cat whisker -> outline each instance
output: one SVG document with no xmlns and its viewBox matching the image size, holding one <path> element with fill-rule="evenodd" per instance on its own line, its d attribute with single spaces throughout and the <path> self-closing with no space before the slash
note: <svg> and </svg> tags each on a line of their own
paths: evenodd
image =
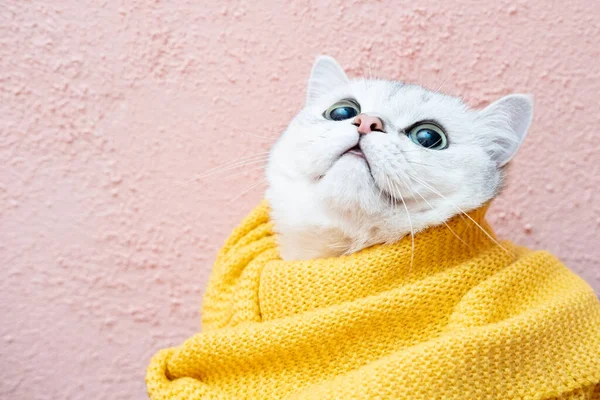
<svg viewBox="0 0 600 400">
<path fill-rule="evenodd" d="M 410 192 L 416 204 L 417 200 L 414 194 L 415 192 L 432 210 L 432 211 L 436 212 L 435 208 L 429 202 L 422 194 L 412 189 L 412 185 L 406 183 L 399 174 L 398 177 Z M 463 239 L 459 237 L 445 221 L 441 221 L 450 231 L 457 239 L 469 248 L 472 247 L 466 243 Z M 410 183 L 411 176 L 407 174 Z"/>
<path fill-rule="evenodd" d="M 441 221 L 449 230 L 459 241 L 470 249 L 471 249 L 471 246 L 462 239 L 445 221 Z M 418 192 L 416 192 L 422 199 L 431 209 L 433 211 L 437 213 L 436 211 L 437 211 L 425 197 Z"/>
<path fill-rule="evenodd" d="M 229 179 L 234 177 L 239 176 L 252 171 L 256 171 L 263 170 L 267 166 L 265 165 L 260 165 L 262 166 L 246 169 L 235 173 L 229 174 L 223 177 L 220 177 L 220 179 Z M 217 177 L 218 175 L 219 174 L 214 174 L 208 177 L 207 178 L 207 179 Z"/>
<path fill-rule="evenodd" d="M 226 162 L 219 166 L 213 168 L 206 172 L 208 172 L 224 167 L 246 160 L 268 156 L 270 153 L 270 151 L 265 151 L 257 153 L 256 153 L 240 157 Z"/>
<path fill-rule="evenodd" d="M 231 200 L 230 199 L 230 203 L 234 203 L 244 195 L 261 185 L 267 182 L 267 179 L 263 179 L 247 188 L 241 193 L 236 197 Z"/>
<path fill-rule="evenodd" d="M 376 183 L 375 184 L 374 178 L 372 178 L 375 185 L 379 192 L 379 196 L 385 198 L 383 199 L 387 199 L 387 197 L 385 193 L 384 192 L 382 187 Z"/>
<path fill-rule="evenodd" d="M 459 207 L 457 206 L 436 190 L 418 178 L 414 176 L 408 175 L 413 179 L 434 193 L 445 199 L 447 201 L 456 209 L 463 215 L 465 216 L 483 232 L 491 241 L 507 253 L 512 255 L 514 254 L 503 246 L 492 236 L 478 223 L 475 220 Z"/>
<path fill-rule="evenodd" d="M 385 178 L 387 189 L 388 194 L 394 208 L 396 207 L 396 202 L 397 200 L 392 189 L 390 181 L 388 177 L 386 176 Z"/>
<path fill-rule="evenodd" d="M 464 221 L 465 219 L 463 215 L 463 214 L 467 215 L 460 209 L 452 202 L 444 196 L 438 191 L 424 181 L 420 179 L 415 176 L 410 174 L 407 171 L 407 176 L 411 179 L 412 179 L 424 186 L 427 189 L 433 193 L 439 196 L 447 201 L 460 211 L 461 213 L 458 214 L 460 218 Z"/>
<path fill-rule="evenodd" d="M 256 158 L 259 158 L 267 156 L 270 152 L 268 151 L 264 151 L 266 152 L 262 152 L 244 156 L 226 162 L 216 167 L 210 169 L 204 172 L 203 174 L 207 174 L 225 168 L 235 165 L 237 163 Z M 197 178 L 194 178 L 189 181 L 196 179 Z"/>
<path fill-rule="evenodd" d="M 446 82 L 449 80 L 450 76 L 447 76 L 442 82 L 439 86 L 435 91 L 435 92 L 440 93 L 440 91 Z"/>
<path fill-rule="evenodd" d="M 396 192 L 399 196 L 405 209 L 409 224 L 411 236 L 411 258 L 409 270 L 409 276 L 413 266 L 414 261 L 415 245 L 414 229 L 408 208 L 399 188 L 397 188 Z M 407 185 L 399 174 L 397 176 L 406 188 L 408 190 L 412 193 L 412 190 Z M 416 203 L 416 199 L 413 194 L 413 198 Z"/>
<path fill-rule="evenodd" d="M 386 176 L 385 179 L 386 185 L 390 194 L 390 197 L 392 201 L 392 205 L 395 209 L 397 205 L 397 199 L 396 195 L 400 195 L 399 196 L 406 212 L 410 228 L 411 236 L 411 259 L 409 269 L 409 275 L 412 270 L 414 259 L 414 231 L 412 223 L 409 212 L 403 197 L 398 189 L 395 191 L 389 177 Z"/>
<path fill-rule="evenodd" d="M 407 160 L 407 163 L 412 164 L 424 166 L 435 168 L 438 167 L 430 164 L 415 162 L 416 161 L 411 161 Z"/>
<path fill-rule="evenodd" d="M 275 136 L 268 136 L 260 135 L 249 132 L 245 130 L 240 129 L 236 127 L 230 127 L 229 129 L 233 131 L 238 132 L 251 136 L 259 138 L 272 139 L 277 139 L 279 135 L 275 134 Z"/>
<path fill-rule="evenodd" d="M 251 136 L 264 139 L 268 139 L 273 140 L 271 139 L 276 139 L 279 137 L 277 136 L 264 136 L 255 134 L 245 131 L 238 131 L 245 134 Z"/>
<path fill-rule="evenodd" d="M 216 175 L 234 170 L 238 168 L 244 167 L 255 164 L 261 163 L 265 163 L 267 161 L 266 157 L 265 159 L 254 160 L 237 165 L 221 170 L 201 175 L 192 180 L 198 180 L 207 178 Z"/>
<path fill-rule="evenodd" d="M 201 174 L 189 180 L 188 182 L 195 181 L 212 176 L 216 174 L 227 172 L 232 170 L 254 164 L 266 162 L 268 159 L 268 155 L 263 155 L 259 157 L 255 157 L 236 162 L 236 163 L 223 166 L 212 169 Z"/>
<path fill-rule="evenodd" d="M 415 176 L 408 173 L 407 174 L 409 177 L 422 185 L 427 189 L 433 193 L 439 196 L 454 206 L 461 214 L 459 214 L 464 221 L 464 217 L 461 215 L 466 213 L 452 202 L 446 197 L 433 187 L 423 180 Z"/>
</svg>

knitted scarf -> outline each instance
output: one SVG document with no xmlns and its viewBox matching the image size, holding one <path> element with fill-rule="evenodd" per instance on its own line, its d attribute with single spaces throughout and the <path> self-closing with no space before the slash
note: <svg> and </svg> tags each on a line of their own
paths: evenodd
<svg viewBox="0 0 600 400">
<path fill-rule="evenodd" d="M 236 228 L 218 255 L 208 286 L 202 309 L 203 330 L 177 347 L 162 350 L 154 356 L 147 370 L 147 386 L 150 399 L 555 399 L 600 399 L 600 304 L 592 289 L 550 253 L 525 249 L 505 241 L 498 243 L 484 216 L 487 206 L 418 234 L 414 240 L 414 257 L 410 236 L 392 245 L 378 245 L 348 256 L 304 261 L 282 261 L 279 257 L 266 202 L 261 204 Z"/>
</svg>

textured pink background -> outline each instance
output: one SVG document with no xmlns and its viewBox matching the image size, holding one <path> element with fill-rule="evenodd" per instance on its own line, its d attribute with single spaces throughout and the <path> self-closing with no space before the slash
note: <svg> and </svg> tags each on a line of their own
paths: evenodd
<svg viewBox="0 0 600 400">
<path fill-rule="evenodd" d="M 352 75 L 372 74 L 417 82 L 463 96 L 473 105 L 481 105 L 511 91 L 533 92 L 537 99 L 535 119 L 526 144 L 514 162 L 509 187 L 491 210 L 499 234 L 530 246 L 550 249 L 600 291 L 600 200 L 597 189 L 600 184 L 600 93 L 600 2 L 595 0 L 563 2 L 538 0 L 436 1 L 318 1 L 289 3 L 280 1 L 135 1 L 0 1 L 0 262 L 3 268 L 0 283 L 0 358 L 3 374 L 0 384 L 0 399 L 145 399 L 144 373 L 149 357 L 160 347 L 177 344 L 198 329 L 200 300 L 215 253 L 235 223 L 261 198 L 262 187 L 237 197 L 261 176 L 259 170 L 195 182 L 189 180 L 206 170 L 238 156 L 265 151 L 303 102 L 305 81 L 313 58 L 320 52 L 335 55 Z"/>
</svg>

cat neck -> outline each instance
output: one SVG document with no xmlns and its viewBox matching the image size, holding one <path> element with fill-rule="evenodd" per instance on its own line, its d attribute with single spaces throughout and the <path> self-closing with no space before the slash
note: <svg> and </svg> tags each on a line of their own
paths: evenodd
<svg viewBox="0 0 600 400">
<path fill-rule="evenodd" d="M 334 213 L 321 202 L 308 199 L 296 198 L 286 202 L 276 201 L 270 209 L 270 215 L 280 249 L 281 257 L 285 260 L 313 259 L 339 256 L 356 252 L 377 244 L 398 242 L 404 238 L 414 237 L 420 232 L 438 227 L 459 241 L 468 241 L 471 236 L 465 236 L 466 232 L 477 231 L 495 240 L 493 232 L 485 220 L 485 215 L 490 205 L 489 201 L 482 206 L 467 213 L 457 213 L 456 209 L 444 209 L 440 205 L 433 210 L 419 210 L 411 209 L 411 203 L 406 206 L 412 217 L 401 228 L 389 230 L 389 225 L 402 226 L 396 222 L 389 224 L 389 219 L 406 217 L 405 210 L 402 205 L 398 205 L 399 209 L 391 215 L 369 216 L 362 215 L 355 210 L 340 214 Z"/>
</svg>

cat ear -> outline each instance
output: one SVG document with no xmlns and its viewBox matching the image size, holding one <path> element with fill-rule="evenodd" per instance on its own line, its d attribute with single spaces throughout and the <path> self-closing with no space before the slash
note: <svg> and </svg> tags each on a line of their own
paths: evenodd
<svg viewBox="0 0 600 400">
<path fill-rule="evenodd" d="M 349 82 L 348 78 L 344 71 L 334 58 L 327 56 L 318 56 L 313 65 L 309 80 L 307 93 L 306 104 L 309 105 L 322 95 L 328 93 L 334 88 Z"/>
<path fill-rule="evenodd" d="M 501 167 L 507 164 L 514 156 L 525 138 L 533 116 L 533 99 L 531 95 L 517 94 L 513 94 L 504 97 L 491 104 L 481 112 L 487 126 L 491 128 L 492 132 L 492 143 L 489 149 L 493 160 Z"/>
</svg>

